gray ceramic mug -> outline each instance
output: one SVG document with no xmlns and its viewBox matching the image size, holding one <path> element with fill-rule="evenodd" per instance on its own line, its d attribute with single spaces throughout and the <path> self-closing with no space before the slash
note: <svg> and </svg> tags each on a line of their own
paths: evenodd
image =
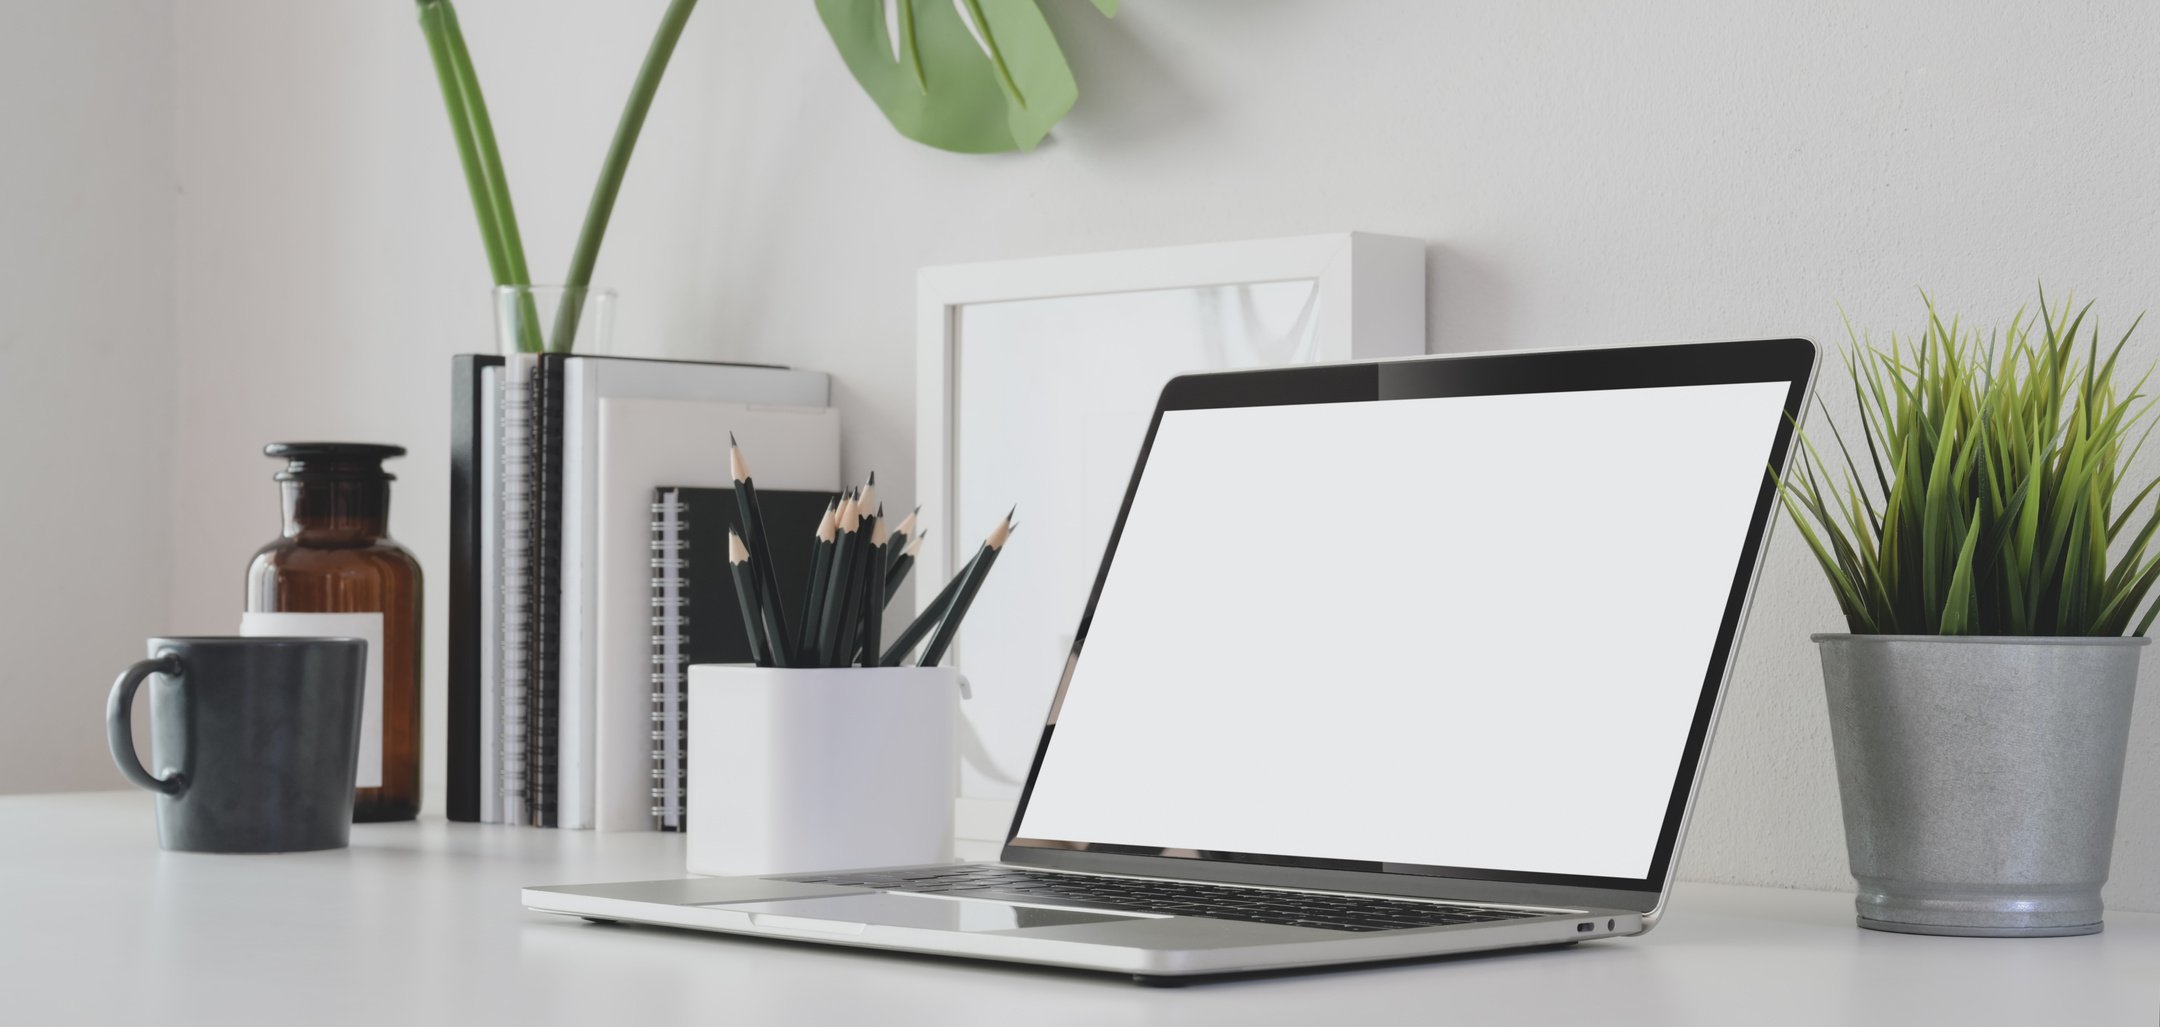
<svg viewBox="0 0 2160 1027">
<path fill-rule="evenodd" d="M 169 850 L 232 853 L 291 852 L 345 847 L 350 839 L 367 644 L 358 638 L 152 638 L 146 646 L 150 655 L 117 678 L 108 701 L 107 730 L 113 758 L 130 782 L 157 794 L 157 820 L 162 847 Z M 136 690 L 149 680 L 153 774 L 142 765 L 134 746 L 130 717 Z"/>
</svg>

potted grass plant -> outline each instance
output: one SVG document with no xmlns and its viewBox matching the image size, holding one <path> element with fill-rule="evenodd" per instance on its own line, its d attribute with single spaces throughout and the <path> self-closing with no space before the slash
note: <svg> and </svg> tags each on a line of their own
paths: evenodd
<svg viewBox="0 0 2160 1027">
<path fill-rule="evenodd" d="M 1920 335 L 1881 346 L 1856 338 L 1845 356 L 1860 423 L 1848 433 L 1819 404 L 1830 438 L 1804 432 L 1802 457 L 1781 483 L 1785 507 L 1825 572 L 1851 632 L 1818 635 L 1860 927 L 1910 933 L 1976 936 L 2055 936 L 2100 931 L 2139 652 L 2157 613 L 2146 601 L 2160 575 L 2153 482 L 2134 484 L 2124 476 L 2152 427 L 2144 373 L 2131 380 L 2121 364 L 2129 333 L 2104 346 L 2087 307 L 2052 309 L 2043 293 L 2036 317 L 2020 311 L 2002 331 L 1986 336 L 1929 312 Z"/>
</svg>

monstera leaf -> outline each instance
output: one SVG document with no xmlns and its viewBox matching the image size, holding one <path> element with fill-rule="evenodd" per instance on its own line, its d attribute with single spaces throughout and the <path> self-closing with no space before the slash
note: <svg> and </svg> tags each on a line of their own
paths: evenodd
<svg viewBox="0 0 2160 1027">
<path fill-rule="evenodd" d="M 1079 91 L 1068 64 L 1035 0 L 816 0 L 817 10 L 853 75 L 900 133 L 923 144 L 955 152 L 986 153 L 1032 149 L 1070 109 Z M 1107 17 L 1116 13 L 1117 0 L 1092 0 Z"/>
</svg>

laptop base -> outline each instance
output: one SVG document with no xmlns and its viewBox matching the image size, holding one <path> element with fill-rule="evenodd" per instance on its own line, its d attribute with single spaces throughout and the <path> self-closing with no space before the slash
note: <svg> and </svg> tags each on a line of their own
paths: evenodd
<svg viewBox="0 0 2160 1027">
<path fill-rule="evenodd" d="M 1554 909 L 1516 920 L 1361 932 L 1172 915 L 1130 913 L 905 893 L 763 878 L 697 878 L 524 889 L 521 900 L 530 909 L 593 921 L 680 928 L 837 946 L 978 959 L 1114 973 L 1154 986 L 1265 973 L 1423 960 L 1436 957 L 1565 946 L 1576 942 L 1641 933 L 1646 928 L 1640 912 L 1605 909 Z M 903 909 L 907 915 L 884 916 L 879 909 Z"/>
</svg>

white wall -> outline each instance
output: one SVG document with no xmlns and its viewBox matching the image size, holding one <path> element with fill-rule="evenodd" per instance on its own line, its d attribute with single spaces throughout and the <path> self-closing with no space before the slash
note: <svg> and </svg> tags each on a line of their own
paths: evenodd
<svg viewBox="0 0 2160 1027">
<path fill-rule="evenodd" d="M 75 790 L 118 786 L 99 728 L 112 676 L 143 655 L 143 638 L 164 628 L 170 559 L 172 385 L 169 318 L 172 250 L 171 9 L 163 0 L 11 4 L 0 41 L 0 300 L 0 591 L 0 793 Z"/>
<path fill-rule="evenodd" d="M 1078 0 L 1044 0 L 1083 81 L 1081 106 L 1035 155 L 964 158 L 900 140 L 848 77 L 807 4 L 708 4 L 693 19 L 627 185 L 599 278 L 621 290 L 624 350 L 787 362 L 836 372 L 851 475 L 876 467 L 897 503 L 911 490 L 913 269 L 926 264 L 1356 228 L 1429 238 L 1435 351 L 1794 332 L 1841 340 L 1839 304 L 1862 326 L 1912 326 L 1922 285 L 1949 307 L 1998 318 L 2029 299 L 2035 278 L 2101 298 L 2110 325 L 2160 301 L 2160 119 L 2160 10 L 2140 0 L 2079 4 L 1501 4 L 1423 0 L 1132 0 L 1112 23 Z M 409 447 L 393 527 L 430 569 L 430 776 L 439 784 L 448 354 L 489 346 L 485 269 L 410 4 L 190 0 L 177 11 L 178 218 L 173 622 L 202 631 L 229 628 L 247 555 L 276 528 L 265 441 L 302 435 L 399 441 Z M 1827 593 L 1789 532 L 1773 553 L 1683 871 L 1694 878 L 1827 887 L 1847 885 L 1811 632 L 1838 626 Z M 662 0 L 591 3 L 465 0 L 463 20 L 493 106 L 538 277 L 557 277 L 602 148 Z M 2138 714 L 2112 902 L 2160 910 L 2160 704 Z M 98 430 L 158 448 L 152 420 L 116 429 L 87 379 L 54 413 L 99 402 Z M 93 688 L 114 656 L 54 658 Z M 2133 355 L 2160 357 L 2160 331 L 2148 330 Z"/>
</svg>

